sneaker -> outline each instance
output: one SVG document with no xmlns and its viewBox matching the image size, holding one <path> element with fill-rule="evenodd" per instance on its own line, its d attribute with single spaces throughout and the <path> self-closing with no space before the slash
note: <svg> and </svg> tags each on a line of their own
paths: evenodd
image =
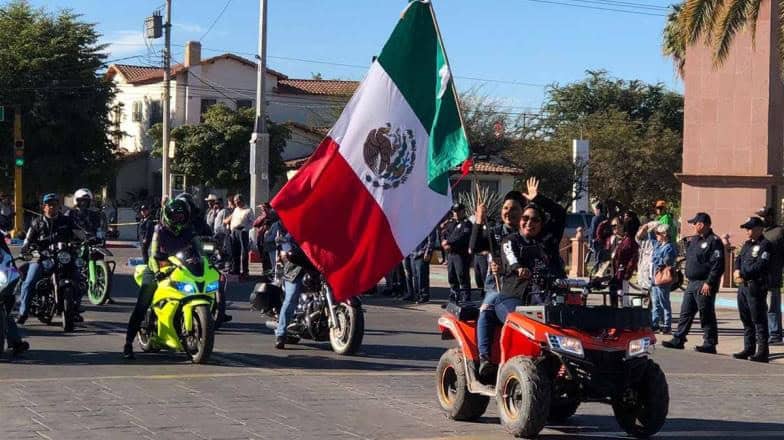
<svg viewBox="0 0 784 440">
<path fill-rule="evenodd" d="M 28 317 L 27 315 L 19 315 L 16 321 L 16 324 L 20 325 L 24 325 Z"/>
<path fill-rule="evenodd" d="M 15 357 L 20 355 L 29 350 L 30 346 L 28 342 L 23 340 L 21 340 L 12 345 L 11 346 L 11 355 Z"/>
<path fill-rule="evenodd" d="M 131 360 L 135 359 L 132 344 L 127 343 L 124 345 L 123 352 L 123 358 L 126 360 Z"/>
<path fill-rule="evenodd" d="M 695 345 L 694 350 L 701 353 L 712 354 L 716 354 L 717 352 L 715 346 L 711 345 L 703 345 L 701 346 L 696 346 Z"/>
<path fill-rule="evenodd" d="M 684 349 L 684 341 L 683 341 L 678 338 L 674 338 L 670 340 L 662 342 L 662 346 L 667 348 L 676 349 L 680 349 L 680 350 Z"/>
<path fill-rule="evenodd" d="M 277 349 L 281 350 L 285 348 L 285 344 L 286 338 L 284 337 L 279 337 L 281 336 L 277 337 L 276 336 L 275 346 L 273 346 Z"/>
</svg>

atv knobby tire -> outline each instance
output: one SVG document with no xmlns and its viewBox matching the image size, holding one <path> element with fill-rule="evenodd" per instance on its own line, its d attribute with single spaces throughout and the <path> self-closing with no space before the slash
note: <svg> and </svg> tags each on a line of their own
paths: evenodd
<svg viewBox="0 0 784 440">
<path fill-rule="evenodd" d="M 456 347 L 444 352 L 439 361 L 436 374 L 437 398 L 441 407 L 445 411 L 448 418 L 455 420 L 468 421 L 475 420 L 484 414 L 489 403 L 489 397 L 469 392 L 468 383 L 463 355 Z"/>
<path fill-rule="evenodd" d="M 640 438 L 647 438 L 657 433 L 665 422 L 668 413 L 669 401 L 668 385 L 664 374 L 659 366 L 653 361 L 649 360 L 640 382 L 634 385 L 638 396 L 635 403 L 630 405 L 620 401 L 613 402 L 612 406 L 615 417 L 622 429 L 632 436 Z"/>
<path fill-rule="evenodd" d="M 502 424 L 506 430 L 516 437 L 532 438 L 537 436 L 544 427 L 547 421 L 552 397 L 552 386 L 551 381 L 545 368 L 531 359 L 523 356 L 512 357 L 500 369 L 496 399 L 500 418 Z"/>
<path fill-rule="evenodd" d="M 560 423 L 564 422 L 575 414 L 581 402 L 577 399 L 573 398 L 559 398 L 557 397 L 552 399 L 548 418 L 548 422 L 553 423 Z"/>
</svg>

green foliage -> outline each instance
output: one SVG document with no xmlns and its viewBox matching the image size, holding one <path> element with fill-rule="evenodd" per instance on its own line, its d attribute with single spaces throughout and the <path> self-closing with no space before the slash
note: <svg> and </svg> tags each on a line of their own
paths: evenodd
<svg viewBox="0 0 784 440">
<path fill-rule="evenodd" d="M 36 193 L 53 191 L 66 192 L 82 186 L 96 187 L 103 184 L 115 173 L 113 147 L 107 135 L 110 124 L 108 117 L 110 104 L 115 92 L 112 84 L 96 73 L 105 63 L 104 45 L 98 45 L 99 36 L 94 24 L 83 22 L 79 15 L 67 10 L 53 14 L 41 9 L 34 9 L 24 0 L 15 0 L 0 7 L 0 103 L 7 107 L 20 106 L 22 114 L 23 136 L 26 142 L 24 171 L 26 192 L 32 200 Z M 5 123 L 0 123 L 0 182 L 12 182 L 13 165 L 13 116 L 8 112 Z"/>
<path fill-rule="evenodd" d="M 202 123 L 181 126 L 172 130 L 171 137 L 176 143 L 176 156 L 171 162 L 172 173 L 187 175 L 190 182 L 197 182 L 208 187 L 225 188 L 232 192 L 238 191 L 247 193 L 249 186 L 249 168 L 250 152 L 249 141 L 254 128 L 255 110 L 249 109 L 233 110 L 222 104 L 211 106 L 204 115 Z M 270 185 L 274 187 L 275 179 L 282 177 L 285 171 L 281 155 L 290 136 L 289 128 L 267 121 L 267 128 L 270 135 Z M 153 140 L 153 155 L 161 156 L 161 124 L 156 124 L 147 133 Z"/>
</svg>

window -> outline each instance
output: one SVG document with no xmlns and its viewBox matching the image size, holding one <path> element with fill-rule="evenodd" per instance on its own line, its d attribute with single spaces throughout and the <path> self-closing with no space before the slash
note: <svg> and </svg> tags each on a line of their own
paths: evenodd
<svg viewBox="0 0 784 440">
<path fill-rule="evenodd" d="M 202 98 L 201 100 L 201 104 L 200 115 L 204 115 L 209 108 L 214 105 L 218 103 L 216 99 L 212 99 Z"/>
<path fill-rule="evenodd" d="M 161 123 L 163 118 L 162 108 L 162 104 L 160 100 L 150 101 L 149 106 L 150 116 L 148 122 L 148 128 L 152 127 L 155 123 Z"/>
<path fill-rule="evenodd" d="M 497 180 L 479 180 L 478 183 L 481 189 L 482 188 L 487 188 L 492 193 L 498 193 L 499 187 L 499 181 Z"/>
<path fill-rule="evenodd" d="M 245 108 L 253 108 L 253 100 L 245 99 L 241 99 L 243 100 L 237 100 L 236 102 L 236 106 L 237 110 L 239 110 Z"/>
<path fill-rule="evenodd" d="M 142 107 L 142 103 L 141 101 L 137 101 L 133 103 L 132 108 L 132 121 L 135 122 L 140 122 L 143 120 Z"/>
</svg>

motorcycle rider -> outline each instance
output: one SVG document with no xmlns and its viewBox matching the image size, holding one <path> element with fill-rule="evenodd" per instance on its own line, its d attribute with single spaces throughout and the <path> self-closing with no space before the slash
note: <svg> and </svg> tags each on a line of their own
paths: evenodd
<svg viewBox="0 0 784 440">
<path fill-rule="evenodd" d="M 27 232 L 26 237 L 21 249 L 22 255 L 28 255 L 32 251 L 31 247 L 42 249 L 53 243 L 62 242 L 70 242 L 73 238 L 73 231 L 77 226 L 71 217 L 60 214 L 59 209 L 59 200 L 57 194 L 49 193 L 42 197 L 42 207 L 43 215 L 34 219 Z M 26 276 L 21 286 L 19 316 L 16 324 L 24 324 L 28 317 L 28 309 L 30 298 L 30 291 L 41 276 L 41 267 L 38 260 L 29 263 Z M 78 279 L 78 272 L 71 275 L 74 280 Z M 77 314 L 76 321 L 81 323 L 82 317 Z"/>
<path fill-rule="evenodd" d="M 286 341 L 287 328 L 292 319 L 298 303 L 298 299 L 303 288 L 303 279 L 307 269 L 312 269 L 312 266 L 304 253 L 281 223 L 279 238 L 275 241 L 279 244 L 281 251 L 281 256 L 284 263 L 283 270 L 283 286 L 285 294 L 283 303 L 279 314 L 277 327 L 275 331 L 276 338 L 275 345 L 275 349 L 284 349 Z"/>
<path fill-rule="evenodd" d="M 8 346 L 11 350 L 12 356 L 17 356 L 23 353 L 29 349 L 29 343 L 21 338 L 16 324 L 14 320 L 10 318 L 11 313 L 15 302 L 15 298 L 13 292 L 15 285 L 21 280 L 17 280 L 7 285 L 0 293 L 0 307 L 5 307 L 6 318 L 6 326 L 5 333 Z M 5 242 L 4 237 L 8 234 L 4 231 L 0 231 L 0 252 L 7 254 L 8 258 L 13 258 L 10 250 Z M 4 341 L 0 341 L 1 348 Z M 3 355 L 0 352 L 0 357 Z"/>
<path fill-rule="evenodd" d="M 64 215 L 72 218 L 75 224 L 86 233 L 87 238 L 96 238 L 101 241 L 105 240 L 106 222 L 102 213 L 92 208 L 92 203 L 94 198 L 92 192 L 86 188 L 79 188 L 74 193 L 75 204 L 74 208 L 67 210 Z M 82 299 L 86 292 L 79 288 L 77 303 L 81 304 Z M 81 305 L 78 313 L 82 312 Z"/>
<path fill-rule="evenodd" d="M 564 263 L 560 257 L 558 246 L 565 228 L 566 210 L 557 203 L 538 193 L 539 180 L 532 178 L 527 181 L 527 193 L 523 195 L 529 202 L 522 210 L 519 225 L 519 232 L 507 236 L 501 243 L 501 264 L 491 262 L 491 272 L 499 274 L 501 278 L 501 291 L 497 294 L 488 294 L 480 310 L 480 315 L 477 325 L 477 341 L 480 357 L 479 376 L 488 378 L 493 368 L 490 357 L 493 334 L 495 327 L 504 323 L 507 315 L 520 305 L 529 304 L 540 304 L 544 302 L 548 279 L 565 277 Z"/>
<path fill-rule="evenodd" d="M 134 359 L 132 343 L 138 331 L 157 288 L 158 281 L 164 279 L 166 275 L 161 269 L 159 262 L 166 262 L 169 256 L 189 246 L 199 247 L 199 241 L 192 228 L 190 208 L 185 200 L 179 199 L 168 200 L 162 211 L 161 223 L 156 226 L 150 248 L 150 257 L 142 276 L 142 281 L 138 291 L 137 301 L 129 320 L 123 352 L 124 359 Z"/>
</svg>

